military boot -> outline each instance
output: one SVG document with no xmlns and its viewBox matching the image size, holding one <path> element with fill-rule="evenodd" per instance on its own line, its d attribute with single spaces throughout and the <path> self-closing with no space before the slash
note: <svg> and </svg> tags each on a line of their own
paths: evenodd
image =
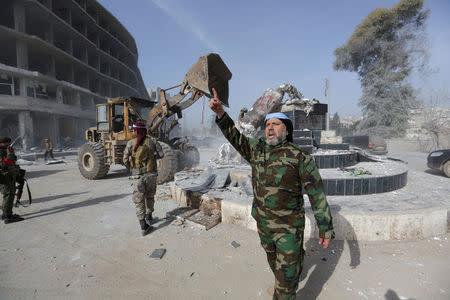
<svg viewBox="0 0 450 300">
<path fill-rule="evenodd" d="M 18 222 L 24 220 L 24 218 L 16 214 L 14 214 L 10 216 L 3 216 L 4 222 L 6 224 L 12 223 L 14 222 Z"/>
<path fill-rule="evenodd" d="M 145 219 L 146 223 L 150 226 L 152 225 L 153 221 L 152 213 L 150 213 L 152 212 L 148 213 L 145 215 Z"/>
<path fill-rule="evenodd" d="M 141 234 L 142 236 L 146 236 L 148 234 L 152 231 L 153 227 L 147 224 L 145 219 L 141 220 L 139 220 L 141 229 Z"/>
</svg>

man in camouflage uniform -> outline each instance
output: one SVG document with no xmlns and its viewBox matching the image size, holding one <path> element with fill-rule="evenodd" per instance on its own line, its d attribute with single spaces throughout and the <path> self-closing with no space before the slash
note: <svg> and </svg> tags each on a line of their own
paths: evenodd
<svg viewBox="0 0 450 300">
<path fill-rule="evenodd" d="M 13 214 L 12 210 L 15 194 L 15 188 L 16 178 L 19 174 L 19 168 L 15 163 L 17 159 L 14 153 L 14 149 L 10 147 L 11 138 L 7 137 L 0 137 L 0 191 L 3 195 L 2 210 L 2 218 L 5 224 L 16 222 L 24 220 L 25 219 L 16 214 Z"/>
<path fill-rule="evenodd" d="M 151 225 L 153 219 L 152 214 L 154 210 L 154 197 L 156 190 L 157 166 L 157 158 L 163 157 L 164 153 L 160 144 L 153 138 L 147 135 L 145 123 L 141 122 L 137 122 L 133 124 L 133 130 L 137 132 L 137 137 L 128 142 L 125 149 L 123 159 L 124 164 L 129 168 L 132 174 L 133 182 L 133 192 L 132 199 L 135 204 L 136 210 L 136 214 L 140 224 L 142 236 L 149 234 L 153 228 Z"/>
<path fill-rule="evenodd" d="M 299 278 L 303 265 L 304 252 L 303 245 L 303 237 L 305 222 L 305 214 L 302 189 L 308 194 L 319 230 L 319 243 L 326 249 L 334 235 L 330 210 L 324 193 L 322 180 L 314 160 L 311 156 L 292 143 L 292 123 L 287 116 L 281 113 L 267 114 L 265 122 L 265 138 L 257 139 L 249 138 L 241 134 L 236 128 L 233 121 L 224 110 L 215 90 L 213 89 L 214 98 L 210 100 L 209 106 L 217 115 L 216 122 L 226 138 L 250 164 L 252 168 L 252 181 L 254 197 L 251 214 L 256 221 L 261 244 L 266 252 L 269 265 L 275 276 L 273 299 L 295 299 Z"/>
</svg>

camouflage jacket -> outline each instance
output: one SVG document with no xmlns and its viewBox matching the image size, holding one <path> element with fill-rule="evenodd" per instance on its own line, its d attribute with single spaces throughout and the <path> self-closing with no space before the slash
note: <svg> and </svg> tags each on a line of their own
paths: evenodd
<svg viewBox="0 0 450 300">
<path fill-rule="evenodd" d="M 252 215 L 257 222 L 258 226 L 264 226 L 272 232 L 283 232 L 294 233 L 300 230 L 304 230 L 305 224 L 305 214 L 302 188 L 308 195 L 319 230 L 320 238 L 330 238 L 334 237 L 332 218 L 323 188 L 323 183 L 315 162 L 311 155 L 304 152 L 296 145 L 285 141 L 281 145 L 271 146 L 266 143 L 264 138 L 258 139 L 249 138 L 241 134 L 236 128 L 232 119 L 225 113 L 221 119 L 216 119 L 217 124 L 227 139 L 249 163 L 252 169 L 252 181 L 254 198 L 252 208 Z"/>
</svg>

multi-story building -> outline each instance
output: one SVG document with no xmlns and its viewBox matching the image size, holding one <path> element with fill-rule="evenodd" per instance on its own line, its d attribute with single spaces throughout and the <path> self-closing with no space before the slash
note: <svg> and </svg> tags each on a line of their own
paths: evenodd
<svg viewBox="0 0 450 300">
<path fill-rule="evenodd" d="M 73 144 L 82 139 L 84 130 L 95 124 L 95 105 L 104 102 L 107 97 L 130 96 L 149 98 L 137 65 L 138 55 L 136 44 L 132 36 L 117 19 L 95 0 L 2 0 L 0 12 L 0 135 L 19 136 L 24 150 L 36 145 L 42 145 L 44 138 L 49 137 L 56 144 L 61 145 L 69 141 Z"/>
</svg>

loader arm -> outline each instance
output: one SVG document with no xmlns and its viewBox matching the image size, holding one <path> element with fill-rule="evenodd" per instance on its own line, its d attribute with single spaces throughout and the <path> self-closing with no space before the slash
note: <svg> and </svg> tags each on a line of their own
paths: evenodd
<svg viewBox="0 0 450 300">
<path fill-rule="evenodd" d="M 198 61 L 188 71 L 181 84 L 171 87 L 161 91 L 161 102 L 150 111 L 147 118 L 147 128 L 152 133 L 159 131 L 159 127 L 163 124 L 164 120 L 176 113 L 178 118 L 182 118 L 182 111 L 196 102 L 201 96 L 205 95 L 210 98 L 212 97 L 212 88 L 216 90 L 222 103 L 228 107 L 228 81 L 231 79 L 232 75 L 228 68 L 217 53 L 211 53 L 200 57 Z M 179 93 L 166 100 L 166 91 L 177 87 L 181 87 Z M 189 98 L 183 101 L 189 93 L 191 94 Z"/>
<path fill-rule="evenodd" d="M 164 120 L 176 113 L 178 118 L 182 118 L 182 110 L 186 109 L 196 102 L 203 94 L 202 92 L 196 89 L 192 89 L 186 94 L 181 92 L 167 100 L 164 92 L 170 89 L 165 90 L 161 90 L 161 102 L 153 108 L 149 113 L 147 119 L 147 128 L 153 133 L 157 131 L 162 124 Z M 190 97 L 184 101 L 182 100 L 190 93 L 192 93 Z"/>
</svg>

